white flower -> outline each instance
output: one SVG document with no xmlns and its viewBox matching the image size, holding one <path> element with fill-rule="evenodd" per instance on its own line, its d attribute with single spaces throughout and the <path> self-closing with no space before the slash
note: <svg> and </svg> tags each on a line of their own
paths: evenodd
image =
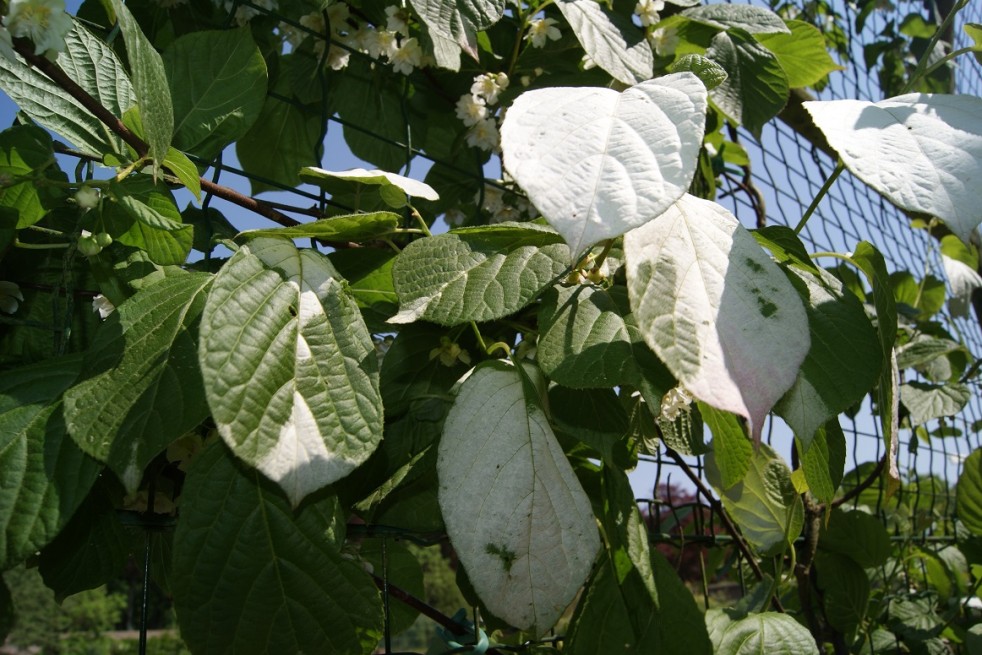
<svg viewBox="0 0 982 655">
<path fill-rule="evenodd" d="M 12 62 L 17 62 L 16 54 L 13 48 L 12 37 L 9 31 L 4 27 L 0 25 L 0 54 L 1 54 Z"/>
<path fill-rule="evenodd" d="M 314 33 L 323 35 L 325 32 L 325 21 L 321 12 L 312 12 L 301 17 L 299 20 L 300 25 Z"/>
<path fill-rule="evenodd" d="M 335 71 L 345 69 L 349 63 L 350 55 L 350 51 L 337 45 L 332 44 L 327 56 L 326 65 Z"/>
<path fill-rule="evenodd" d="M 967 317 L 973 291 L 977 288 L 982 287 L 982 277 L 975 269 L 963 262 L 942 254 L 942 263 L 952 291 L 948 301 L 948 308 L 953 317 Z"/>
<path fill-rule="evenodd" d="M 584 54 L 581 60 L 581 64 L 584 71 L 592 69 L 596 67 L 597 65 L 596 61 L 591 58 L 588 54 Z"/>
<path fill-rule="evenodd" d="M 104 320 L 115 311 L 115 307 L 110 300 L 101 294 L 94 296 L 92 304 L 93 306 L 93 311 L 98 313 L 103 321 Z"/>
<path fill-rule="evenodd" d="M 448 226 L 452 227 L 459 227 L 463 225 L 466 219 L 465 213 L 459 209 L 455 208 L 446 211 L 444 215 L 444 219 Z"/>
<path fill-rule="evenodd" d="M 484 99 L 488 105 L 493 105 L 497 103 L 500 95 L 509 85 L 509 78 L 505 72 L 495 74 L 489 73 L 476 76 L 470 90 L 472 95 L 480 97 Z"/>
<path fill-rule="evenodd" d="M 546 44 L 548 40 L 559 40 L 561 37 L 561 31 L 556 27 L 557 21 L 551 18 L 544 18 L 533 21 L 530 25 L 528 33 L 526 37 L 534 48 L 543 48 Z"/>
<path fill-rule="evenodd" d="M 395 71 L 408 75 L 412 73 L 415 68 L 421 66 L 423 53 L 416 38 L 403 39 L 397 50 L 389 56 L 390 61 Z"/>
<path fill-rule="evenodd" d="M 73 26 L 72 19 L 65 9 L 64 0 L 11 0 L 5 24 L 13 38 L 27 38 L 34 43 L 36 56 L 43 54 L 49 56 L 65 50 L 65 37 Z"/>
<path fill-rule="evenodd" d="M 350 11 L 348 5 L 342 2 L 337 2 L 327 7 L 328 18 L 333 31 L 338 32 L 342 28 L 346 27 L 346 23 L 350 17 Z"/>
<path fill-rule="evenodd" d="M 664 0 L 639 0 L 635 6 L 634 13 L 638 15 L 643 26 L 648 26 L 657 23 L 660 19 L 659 12 L 663 10 L 665 6 Z"/>
<path fill-rule="evenodd" d="M 485 185 L 483 198 L 482 209 L 493 214 L 501 210 L 504 205 L 504 192 L 496 186 Z M 481 202 L 481 196 L 479 192 L 475 198 L 475 202 Z"/>
<path fill-rule="evenodd" d="M 669 421 L 674 421 L 680 413 L 689 411 L 691 403 L 693 399 L 690 393 L 681 386 L 677 386 L 666 393 L 662 400 L 660 417 Z"/>
<path fill-rule="evenodd" d="M 239 26 L 244 25 L 260 13 L 256 8 L 239 5 L 236 9 L 234 19 Z M 250 0 L 255 4 L 270 13 L 276 11 L 277 7 L 277 0 Z M 223 5 L 226 11 L 231 11 L 235 4 L 233 0 L 226 0 Z"/>
<path fill-rule="evenodd" d="M 100 198 L 100 193 L 98 189 L 84 185 L 75 193 L 74 198 L 79 207 L 84 210 L 92 209 L 98 206 Z"/>
<path fill-rule="evenodd" d="M 385 55 L 390 61 L 399 49 L 396 32 L 380 30 L 376 32 L 374 48 L 375 46 L 377 54 L 372 55 L 373 51 L 371 47 L 368 48 L 369 54 L 376 58 L 380 55 Z"/>
<path fill-rule="evenodd" d="M 479 122 L 487 118 L 488 112 L 484 99 L 471 94 L 466 94 L 461 96 L 456 105 L 456 116 L 467 126 L 474 126 Z"/>
<path fill-rule="evenodd" d="M 394 32 L 407 36 L 409 35 L 408 18 L 407 13 L 402 8 L 395 6 L 388 6 L 385 10 L 387 18 L 386 26 L 388 30 Z"/>
<path fill-rule="evenodd" d="M 0 281 L 0 311 L 9 314 L 15 313 L 18 308 L 20 302 L 24 301 L 23 295 L 16 283 L 8 281 Z"/>
<path fill-rule="evenodd" d="M 673 56 L 680 40 L 677 31 L 673 26 L 668 28 L 658 28 L 648 35 L 648 39 L 650 44 L 658 56 L 663 57 Z"/>
</svg>

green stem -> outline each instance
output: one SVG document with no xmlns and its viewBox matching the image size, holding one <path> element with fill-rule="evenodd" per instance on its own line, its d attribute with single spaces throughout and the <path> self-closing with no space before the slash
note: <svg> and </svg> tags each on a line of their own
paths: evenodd
<svg viewBox="0 0 982 655">
<path fill-rule="evenodd" d="M 928 59 L 934 51 L 935 48 L 942 35 L 952 23 L 958 12 L 968 4 L 968 0 L 960 0 L 952 9 L 930 39 L 925 52 L 919 61 L 913 73 L 905 86 L 901 92 L 902 95 L 911 91 L 916 85 L 919 80 L 927 74 L 926 68 Z"/>
<path fill-rule="evenodd" d="M 27 229 L 50 235 L 69 239 L 73 237 L 60 231 L 44 227 L 37 225 L 29 225 Z"/>
<path fill-rule="evenodd" d="M 73 245 L 69 243 L 55 244 L 37 244 L 21 242 L 19 239 L 15 239 L 13 245 L 18 248 L 30 250 L 42 250 L 65 249 Z"/>
<path fill-rule="evenodd" d="M 806 210 L 800 221 L 794 229 L 795 234 L 799 234 L 822 200 L 828 193 L 832 185 L 838 178 L 845 169 L 845 165 L 840 160 L 832 173 L 827 179 Z"/>
<path fill-rule="evenodd" d="M 416 209 L 410 206 L 411 211 L 411 215 L 414 219 L 420 226 L 421 232 L 427 236 L 433 236 L 428 226 L 425 221 Z"/>
<path fill-rule="evenodd" d="M 921 73 L 921 77 L 928 77 L 936 70 L 961 55 L 968 53 L 975 52 L 975 47 L 966 47 L 950 53 L 927 68 Z"/>
<path fill-rule="evenodd" d="M 475 321 L 470 321 L 469 323 L 474 333 L 479 346 L 483 352 L 487 353 L 488 349 L 486 344 L 480 331 Z"/>
</svg>

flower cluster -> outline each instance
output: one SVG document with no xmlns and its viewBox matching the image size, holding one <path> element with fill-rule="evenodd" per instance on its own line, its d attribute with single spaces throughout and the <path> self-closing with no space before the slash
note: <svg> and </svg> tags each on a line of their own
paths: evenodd
<svg viewBox="0 0 982 655">
<path fill-rule="evenodd" d="M 496 120 L 490 107 L 498 103 L 501 93 L 508 88 L 510 82 L 507 74 L 503 73 L 485 73 L 475 77 L 469 93 L 461 96 L 456 105 L 456 115 L 470 129 L 465 137 L 468 145 L 486 150 L 492 150 L 498 147 L 500 139 Z"/>
<path fill-rule="evenodd" d="M 408 10 L 395 6 L 386 7 L 386 24 L 384 29 L 360 22 L 351 14 L 348 5 L 343 2 L 336 2 L 327 8 L 327 20 L 330 24 L 330 47 L 324 64 L 334 70 L 342 70 L 347 66 L 352 52 L 360 52 L 376 60 L 385 57 L 397 72 L 408 75 L 418 68 L 424 67 L 430 63 L 417 38 L 410 35 Z M 289 24 L 281 24 L 279 29 L 285 40 L 294 48 L 298 47 L 311 32 L 322 36 L 315 39 L 313 48 L 316 55 L 322 58 L 326 48 L 328 32 L 323 12 L 317 11 L 301 17 L 300 23 L 304 30 L 299 30 Z"/>
<path fill-rule="evenodd" d="M 666 393 L 662 400 L 661 407 L 660 418 L 669 421 L 674 421 L 680 414 L 689 412 L 693 397 L 687 390 L 680 386 L 677 386 Z"/>
<path fill-rule="evenodd" d="M 66 11 L 64 0 L 11 0 L 9 10 L 0 27 L 0 53 L 16 62 L 13 46 L 13 38 L 26 38 L 33 42 L 36 55 L 43 55 L 53 61 L 66 47 L 65 38 L 73 26 L 72 18 Z"/>
</svg>

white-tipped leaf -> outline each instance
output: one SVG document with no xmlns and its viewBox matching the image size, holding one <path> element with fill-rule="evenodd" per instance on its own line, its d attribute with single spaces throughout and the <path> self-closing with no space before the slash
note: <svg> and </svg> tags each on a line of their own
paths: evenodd
<svg viewBox="0 0 982 655">
<path fill-rule="evenodd" d="M 523 371 L 499 361 L 480 365 L 463 383 L 446 420 L 438 455 L 439 501 L 448 534 L 476 592 L 490 611 L 513 626 L 539 633 L 552 628 L 588 577 L 600 544 L 591 504 L 556 439 L 541 406 L 541 374 L 529 367 Z"/>
<path fill-rule="evenodd" d="M 735 217 L 718 204 L 686 195 L 663 215 L 624 236 L 630 301 L 644 338 L 684 387 L 704 403 L 748 418 L 754 439 L 758 439 L 765 416 L 793 383 L 811 344 L 805 308 L 788 279 Z"/>
<path fill-rule="evenodd" d="M 551 225 L 566 239 L 574 256 L 589 245 L 623 234 L 659 215 L 686 192 L 693 177 L 704 130 L 707 96 L 705 87 L 693 73 L 682 72 L 643 82 L 621 93 L 605 88 L 554 88 L 534 90 L 521 95 L 509 109 L 501 131 L 504 166 Z"/>
<path fill-rule="evenodd" d="M 326 257 L 312 250 L 298 250 L 289 240 L 259 238 L 240 248 L 217 275 L 202 318 L 199 356 L 208 402 L 221 435 L 238 456 L 281 486 L 295 507 L 308 494 L 347 475 L 371 454 L 382 435 L 382 410 L 374 345 L 356 304 L 342 288 L 340 277 Z"/>
<path fill-rule="evenodd" d="M 982 219 L 982 98 L 966 95 L 924 94 L 908 94 L 876 103 L 857 100 L 806 102 L 804 106 L 849 170 L 896 205 L 907 210 L 926 213 L 941 218 L 953 232 L 966 242 Z"/>
</svg>

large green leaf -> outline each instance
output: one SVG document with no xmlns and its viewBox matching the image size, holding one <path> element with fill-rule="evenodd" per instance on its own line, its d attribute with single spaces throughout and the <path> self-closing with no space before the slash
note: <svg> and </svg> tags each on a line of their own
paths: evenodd
<svg viewBox="0 0 982 655">
<path fill-rule="evenodd" d="M 982 449 L 976 449 L 965 460 L 956 488 L 957 515 L 961 522 L 975 535 L 982 535 Z"/>
<path fill-rule="evenodd" d="M 951 231 L 967 242 L 982 218 L 977 208 L 982 204 L 982 185 L 966 182 L 982 178 L 982 98 L 970 95 L 908 94 L 875 103 L 858 100 L 847 100 L 803 103 L 812 118 L 851 172 L 902 209 L 928 214 L 942 219 Z"/>
<path fill-rule="evenodd" d="M 318 163 L 321 146 L 319 142 L 323 127 L 321 120 L 317 113 L 270 95 L 266 99 L 260 114 L 251 128 L 236 144 L 236 154 L 243 167 L 255 176 L 251 180 L 252 194 L 297 186 L 301 183 L 299 172 L 302 167 Z M 288 83 L 281 78 L 277 83 L 275 90 L 278 94 L 283 94 Z M 258 178 L 270 180 L 273 184 L 262 181 Z"/>
<path fill-rule="evenodd" d="M 382 434 L 382 413 L 375 348 L 357 306 L 342 288 L 342 281 L 327 258 L 313 250 L 299 250 L 288 240 L 261 238 L 241 247 L 219 272 L 206 304 L 201 326 L 200 359 L 208 402 L 219 432 L 237 455 L 280 485 L 295 506 L 310 493 L 344 477 L 365 460 L 377 446 Z"/>
<path fill-rule="evenodd" d="M 794 88 L 812 86 L 822 81 L 830 72 L 844 69 L 833 61 L 827 49 L 825 37 L 817 27 L 804 21 L 792 20 L 786 24 L 791 29 L 791 34 L 781 33 L 760 34 L 755 37 L 769 50 L 774 53 L 787 76 L 789 87 Z"/>
<path fill-rule="evenodd" d="M 577 655 L 606 655 L 615 643 L 624 653 L 672 653 L 683 652 L 699 655 L 712 653 L 704 620 L 691 593 L 665 558 L 649 548 L 647 527 L 639 512 L 627 475 L 618 467 L 604 466 L 602 473 L 603 512 L 601 518 L 607 546 L 573 617 L 569 643 L 570 651 Z"/>
<path fill-rule="evenodd" d="M 750 615 L 740 620 L 727 623 L 718 635 L 714 635 L 714 654 L 719 655 L 759 655 L 765 653 L 780 653 L 784 655 L 819 655 L 819 650 L 811 633 L 789 615 L 772 612 L 763 612 Z"/>
<path fill-rule="evenodd" d="M 875 384 L 882 365 L 876 333 L 860 301 L 831 274 L 802 259 L 791 250 L 800 243 L 787 227 L 771 227 L 754 233 L 756 238 L 774 253 L 800 292 L 807 312 L 811 344 L 795 383 L 775 407 L 775 411 L 788 423 L 806 447 L 820 426 L 861 400 Z"/>
<path fill-rule="evenodd" d="M 142 479 L 144 467 L 171 442 L 199 424 L 209 414 L 197 361 L 197 330 L 212 276 L 202 272 L 167 278 L 142 290 L 117 307 L 114 319 L 103 325 L 85 359 L 85 377 L 65 394 L 65 419 L 72 438 L 88 454 L 108 464 L 119 476 L 130 493 L 136 492 Z"/>
<path fill-rule="evenodd" d="M 712 100 L 723 113 L 759 138 L 763 125 L 780 112 L 787 102 L 789 91 L 788 79 L 776 56 L 741 29 L 733 29 L 727 32 L 721 32 L 713 38 L 706 56 L 719 64 L 727 73 L 727 78 L 709 92 Z"/>
<path fill-rule="evenodd" d="M 795 289 L 776 264 L 729 212 L 716 203 L 686 195 L 663 215 L 624 236 L 628 284 L 632 307 L 645 339 L 682 385 L 698 399 L 712 406 L 747 418 L 754 441 L 759 440 L 763 421 L 770 409 L 793 383 L 810 346 L 806 311 Z"/>
<path fill-rule="evenodd" d="M 688 18 L 711 26 L 717 29 L 726 30 L 739 29 L 751 34 L 790 34 L 791 30 L 779 16 L 769 9 L 747 4 L 727 4 L 721 3 L 694 7 L 683 11 L 682 15 Z"/>
<path fill-rule="evenodd" d="M 185 262 L 193 244 L 193 226 L 183 223 L 180 212 L 167 186 L 161 181 L 155 181 L 149 176 L 137 175 L 118 183 L 111 183 L 109 196 L 110 202 L 103 202 L 102 211 L 107 231 L 120 243 L 142 249 L 154 263 L 162 265 L 179 265 Z"/>
<path fill-rule="evenodd" d="M 654 56 L 643 32 L 631 20 L 620 14 L 605 10 L 595 0 L 559 0 L 556 5 L 572 28 L 578 40 L 591 60 L 617 80 L 628 85 L 640 83 L 652 77 Z"/>
<path fill-rule="evenodd" d="M 140 26 L 122 0 L 110 0 L 125 43 L 134 91 L 149 149 L 149 155 L 154 161 L 155 171 L 158 171 L 169 149 L 174 131 L 174 112 L 166 72 L 160 55 L 144 34 Z"/>
<path fill-rule="evenodd" d="M 813 437 L 807 447 L 801 439 L 796 439 L 800 462 L 810 491 L 822 502 L 831 502 L 843 477 L 846 454 L 846 444 L 845 437 L 837 419 L 832 419 L 814 433 Z"/>
<path fill-rule="evenodd" d="M 554 381 L 572 388 L 598 388 L 629 384 L 637 386 L 653 356 L 645 343 L 630 309 L 626 289 L 620 285 L 606 288 L 589 285 L 555 286 L 543 295 L 539 316 L 539 337 L 537 343 L 537 358 L 543 371 Z"/>
<path fill-rule="evenodd" d="M 182 637 L 193 651 L 207 653 L 277 653 L 322 652 L 357 655 L 371 652 L 382 635 L 382 604 L 373 581 L 358 564 L 341 557 L 340 550 L 344 535 L 344 515 L 335 496 L 320 495 L 295 511 L 278 489 L 255 472 L 240 467 L 221 443 L 212 443 L 191 466 L 183 491 L 181 513 L 174 539 L 172 590 Z"/>
<path fill-rule="evenodd" d="M 826 616 L 831 626 L 847 635 L 853 632 L 865 619 L 870 593 L 870 582 L 862 566 L 846 556 L 829 553 L 819 553 L 815 561 L 819 586 L 823 593 L 823 602 Z"/>
<path fill-rule="evenodd" d="M 167 74 L 174 111 L 179 120 L 174 127 L 174 147 L 208 160 L 213 159 L 229 144 L 244 136 L 258 117 L 265 101 L 267 86 L 266 64 L 247 26 L 236 30 L 203 31 L 187 34 L 174 41 L 163 54 L 163 65 Z"/>
<path fill-rule="evenodd" d="M 915 426 L 923 424 L 931 420 L 943 417 L 953 417 L 961 411 L 973 396 L 973 392 L 964 384 L 953 382 L 938 385 L 915 381 L 900 385 L 900 401 L 909 410 L 911 424 Z"/>
<path fill-rule="evenodd" d="M 61 394 L 73 383 L 81 369 L 81 356 L 48 359 L 42 364 L 5 371 L 0 379 L 0 469 L 4 481 L 0 489 L 0 570 L 4 570 L 26 559 L 54 538 L 82 503 L 100 471 L 100 464 L 83 453 L 67 435 L 62 414 Z"/>
<path fill-rule="evenodd" d="M 889 536 L 881 520 L 877 517 L 860 510 L 846 511 L 837 509 L 832 512 L 820 538 L 820 548 L 849 557 L 865 568 L 871 568 L 884 564 L 889 556 L 891 551 Z"/>
<path fill-rule="evenodd" d="M 463 50 L 476 59 L 478 58 L 476 33 L 490 27 L 502 17 L 506 4 L 505 0 L 409 0 L 411 4 L 431 32 L 457 43 Z"/>
<path fill-rule="evenodd" d="M 363 241 L 382 237 L 393 233 L 402 221 L 400 216 L 391 212 L 380 211 L 363 214 L 353 214 L 322 219 L 294 226 L 248 230 L 240 233 L 239 238 L 250 239 L 262 236 L 294 239 L 301 238 L 310 238 L 328 241 Z"/>
<path fill-rule="evenodd" d="M 0 86 L 22 111 L 43 126 L 62 136 L 86 154 L 100 159 L 106 153 L 124 154 L 128 151 L 121 139 L 107 126 L 46 76 L 33 67 L 19 61 L 14 62 L 4 57 L 0 59 Z M 58 56 L 58 64 L 72 80 L 115 116 L 120 116 L 135 103 L 135 95 L 128 76 L 111 48 L 77 23 L 66 36 L 66 49 Z"/>
<path fill-rule="evenodd" d="M 706 92 L 701 80 L 686 71 L 646 81 L 619 93 L 609 88 L 547 88 L 524 92 L 509 109 L 501 131 L 503 164 L 546 219 L 564 236 L 574 255 L 601 240 L 616 237 L 662 214 L 687 191 L 694 175 L 705 122 Z"/>
<path fill-rule="evenodd" d="M 731 413 L 717 410 L 703 403 L 699 403 L 699 410 L 705 425 L 711 430 L 713 437 L 712 444 L 715 462 L 720 474 L 720 483 L 723 489 L 728 489 L 742 480 L 751 466 L 754 455 L 753 446 L 738 418 Z"/>
<path fill-rule="evenodd" d="M 129 540 L 112 501 L 106 481 L 112 478 L 103 478 L 92 490 L 85 502 L 72 519 L 51 543 L 41 550 L 39 561 L 39 570 L 46 586 L 53 591 L 59 601 L 70 595 L 104 585 L 118 578 L 123 571 L 130 555 Z"/>
<path fill-rule="evenodd" d="M 540 634 L 554 625 L 587 578 L 600 544 L 589 500 L 557 442 L 542 407 L 543 380 L 536 370 L 523 371 L 502 362 L 492 361 L 481 365 L 464 381 L 447 418 L 439 447 L 438 472 L 440 481 L 439 500 L 450 539 L 478 595 L 491 612 L 514 626 Z"/>
<path fill-rule="evenodd" d="M 348 282 L 348 291 L 362 310 L 368 328 L 374 333 L 384 333 L 391 329 L 386 322 L 398 309 L 398 297 L 395 292 L 392 274 L 392 268 L 397 255 L 391 250 L 356 248 L 337 250 L 330 254 L 329 258 L 339 272 Z"/>
<path fill-rule="evenodd" d="M 707 478 L 721 496 L 725 508 L 740 528 L 747 541 L 764 554 L 772 554 L 781 552 L 796 539 L 802 528 L 804 515 L 802 502 L 791 481 L 791 473 L 785 462 L 767 444 L 760 444 L 753 454 L 749 468 L 740 482 L 727 489 L 722 487 L 722 479 L 715 452 L 706 457 Z"/>
<path fill-rule="evenodd" d="M 582 442 L 600 454 L 603 461 L 628 468 L 633 466 L 625 438 L 629 428 L 629 416 L 614 390 L 610 388 L 590 389 L 570 389 L 557 384 L 550 387 L 548 394 L 552 422 L 557 432 Z"/>
<path fill-rule="evenodd" d="M 565 270 L 569 261 L 569 252 L 558 234 L 547 228 L 532 224 L 504 224 L 488 227 L 465 228 L 415 241 L 403 250 L 392 266 L 395 288 L 400 300 L 400 312 L 389 322 L 407 323 L 422 319 L 450 326 L 469 321 L 486 321 L 509 315 L 524 307 Z"/>
<path fill-rule="evenodd" d="M 41 194 L 42 189 L 35 185 L 33 179 L 37 172 L 54 163 L 54 154 L 52 141 L 49 134 L 36 126 L 15 126 L 0 132 L 0 175 L 12 182 L 0 187 L 0 206 L 16 211 L 16 229 L 24 228 L 41 220 L 47 212 L 44 199 Z M 19 177 L 27 180 L 16 184 L 11 183 Z"/>
</svg>

